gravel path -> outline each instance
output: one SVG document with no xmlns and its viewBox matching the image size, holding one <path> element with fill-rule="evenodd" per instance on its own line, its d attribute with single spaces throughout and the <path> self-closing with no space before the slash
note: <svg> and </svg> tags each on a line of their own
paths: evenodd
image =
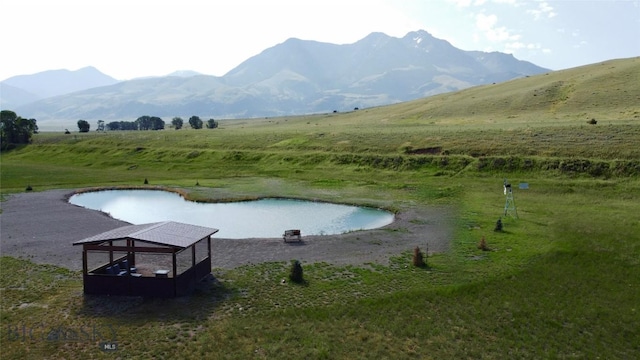
<svg viewBox="0 0 640 360">
<path fill-rule="evenodd" d="M 390 257 L 412 249 L 417 245 L 424 251 L 428 242 L 429 253 L 447 251 L 452 234 L 451 212 L 445 208 L 411 208 L 401 210 L 393 223 L 379 229 L 354 232 L 338 235 L 304 236 L 301 243 L 284 243 L 281 238 L 237 239 L 227 239 L 213 238 L 212 245 L 213 258 L 212 262 L 213 268 L 232 268 L 246 264 L 297 259 L 304 263 L 325 262 L 337 265 L 359 265 L 372 262 L 386 264 Z M 6 201 L 0 203 L 0 254 L 27 259 L 39 264 L 52 264 L 80 271 L 82 254 L 80 246 L 72 246 L 72 242 L 129 224 L 109 217 L 103 213 L 69 204 L 67 200 L 74 190 L 53 190 L 51 191 L 14 194 L 7 196 Z"/>
</svg>

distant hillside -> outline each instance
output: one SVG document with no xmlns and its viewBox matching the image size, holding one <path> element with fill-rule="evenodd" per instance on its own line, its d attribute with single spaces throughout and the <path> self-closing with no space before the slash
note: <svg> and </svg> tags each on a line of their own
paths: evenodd
<svg viewBox="0 0 640 360">
<path fill-rule="evenodd" d="M 390 123 L 397 121 L 431 124 L 448 123 L 468 123 L 477 125 L 494 123 L 525 122 L 531 123 L 552 122 L 559 120 L 574 120 L 586 123 L 589 119 L 604 120 L 640 120 L 640 57 L 625 59 L 619 59 L 512 80 L 502 83 L 485 85 L 375 109 L 376 117 L 383 118 Z M 357 111 L 352 116 L 358 117 Z"/>
<path fill-rule="evenodd" d="M 247 60 L 222 77 L 198 75 L 194 76 L 139 79 L 42 100 L 14 109 L 22 116 L 35 117 L 38 121 L 83 119 L 130 120 L 145 114 L 164 117 L 200 115 L 204 117 L 225 118 L 245 118 L 343 111 L 401 102 L 441 93 L 542 73 L 549 71 L 506 54 L 459 50 L 445 41 L 433 37 L 425 31 L 416 31 L 398 39 L 381 33 L 374 33 L 353 44 L 339 45 L 296 39 L 289 39 Z"/>
<path fill-rule="evenodd" d="M 29 92 L 20 88 L 4 83 L 0 83 L 0 107 L 2 110 L 9 109 L 13 109 L 18 106 L 36 101 L 42 98 L 37 95 Z"/>
<path fill-rule="evenodd" d="M 188 70 L 177 70 L 179 71 L 175 71 L 167 75 L 168 76 L 188 77 L 199 75 L 204 75 L 202 74 L 194 71 Z"/>
<path fill-rule="evenodd" d="M 1 91 L 0 92 L 2 107 L 4 109 L 11 109 L 38 100 L 71 93 L 97 87 L 105 86 L 114 84 L 118 82 L 116 79 L 102 73 L 98 70 L 92 67 L 86 67 L 75 71 L 63 70 L 51 70 L 29 75 L 21 75 L 12 77 L 0 82 Z"/>
</svg>

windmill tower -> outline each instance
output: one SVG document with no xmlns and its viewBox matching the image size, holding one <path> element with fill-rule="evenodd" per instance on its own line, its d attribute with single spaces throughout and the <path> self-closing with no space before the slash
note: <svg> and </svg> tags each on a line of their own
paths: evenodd
<svg viewBox="0 0 640 360">
<path fill-rule="evenodd" d="M 505 179 L 503 184 L 504 192 L 506 199 L 504 210 L 504 216 L 510 215 L 514 218 L 518 219 L 517 211 L 513 195 L 511 184 L 507 182 L 507 179 Z"/>
</svg>

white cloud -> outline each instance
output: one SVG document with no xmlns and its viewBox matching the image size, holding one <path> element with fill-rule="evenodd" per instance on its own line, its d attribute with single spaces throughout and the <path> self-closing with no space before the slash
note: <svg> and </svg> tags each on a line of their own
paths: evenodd
<svg viewBox="0 0 640 360">
<path fill-rule="evenodd" d="M 533 15 L 534 19 L 538 20 L 544 17 L 548 18 L 552 18 L 556 16 L 557 16 L 557 14 L 554 10 L 554 9 L 549 3 L 545 1 L 540 1 L 538 5 L 537 9 L 533 9 L 527 10 L 527 13 Z"/>
<path fill-rule="evenodd" d="M 583 46 L 588 45 L 588 42 L 583 40 L 578 43 L 573 45 L 573 47 L 577 49 L 580 48 L 585 47 Z"/>
<path fill-rule="evenodd" d="M 490 2 L 498 4 L 502 4 L 517 5 L 517 4 L 516 0 L 446 0 L 449 2 L 454 4 L 459 8 L 466 8 L 472 6 L 480 6 L 484 5 L 488 2 L 491 1 Z"/>
<path fill-rule="evenodd" d="M 503 26 L 499 27 L 496 27 L 498 20 L 497 16 L 493 14 L 487 15 L 481 13 L 476 15 L 476 28 L 481 31 L 484 35 L 489 41 L 494 42 L 515 41 L 520 39 L 520 35 L 514 34 L 513 35 L 512 31 Z"/>
<path fill-rule="evenodd" d="M 447 0 L 447 1 L 456 5 L 456 7 L 461 8 L 463 8 L 471 6 L 472 2 L 472 0 Z"/>
<path fill-rule="evenodd" d="M 529 50 L 539 50 L 542 46 L 538 43 L 528 43 L 528 44 L 521 42 L 517 41 L 515 42 L 507 43 L 505 44 L 505 48 L 509 50 L 520 50 L 524 49 Z"/>
<path fill-rule="evenodd" d="M 527 47 L 527 45 L 521 42 L 516 42 L 512 43 L 506 44 L 506 48 L 509 49 L 517 50 L 522 49 Z"/>
<path fill-rule="evenodd" d="M 487 31 L 493 28 L 497 22 L 497 16 L 492 14 L 493 15 L 489 15 L 480 14 L 476 15 L 476 26 L 479 30 L 486 31 Z"/>
</svg>

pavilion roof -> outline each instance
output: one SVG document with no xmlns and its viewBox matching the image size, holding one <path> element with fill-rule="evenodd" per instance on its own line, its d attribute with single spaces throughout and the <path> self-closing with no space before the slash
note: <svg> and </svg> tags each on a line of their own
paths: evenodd
<svg viewBox="0 0 640 360">
<path fill-rule="evenodd" d="M 126 226 L 105 232 L 74 242 L 73 245 L 94 244 L 99 244 L 108 241 L 131 239 L 155 244 L 182 248 L 186 248 L 207 237 L 217 232 L 218 229 L 176 222 L 170 221 Z"/>
</svg>

